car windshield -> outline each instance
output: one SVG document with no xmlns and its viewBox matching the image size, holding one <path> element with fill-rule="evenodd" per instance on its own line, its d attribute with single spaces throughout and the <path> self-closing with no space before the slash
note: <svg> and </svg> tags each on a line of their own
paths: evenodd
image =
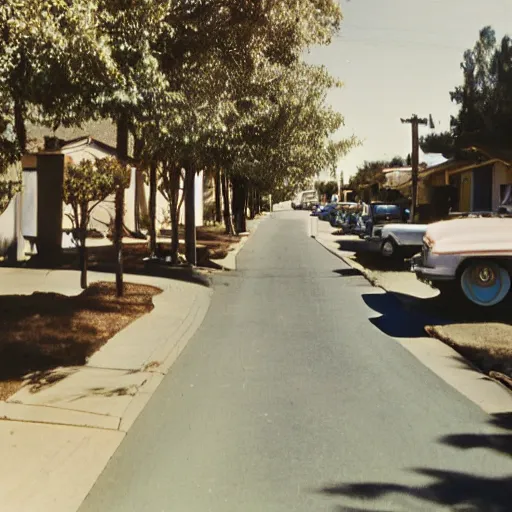
<svg viewBox="0 0 512 512">
<path fill-rule="evenodd" d="M 401 208 L 397 205 L 374 205 L 374 216 L 387 216 L 395 218 L 401 218 Z"/>
</svg>

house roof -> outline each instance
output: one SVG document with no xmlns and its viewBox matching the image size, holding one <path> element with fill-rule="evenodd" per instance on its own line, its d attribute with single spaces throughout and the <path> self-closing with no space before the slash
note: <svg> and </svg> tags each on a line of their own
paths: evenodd
<svg viewBox="0 0 512 512">
<path fill-rule="evenodd" d="M 420 161 L 425 163 L 428 168 L 434 166 L 439 165 L 447 161 L 447 158 L 444 157 L 442 153 L 425 153 L 420 149 Z"/>
<path fill-rule="evenodd" d="M 421 180 L 426 178 L 436 173 L 454 170 L 460 168 L 466 167 L 472 163 L 472 162 L 465 160 L 449 159 L 442 163 L 430 167 L 420 171 L 418 174 L 418 179 Z M 401 189 L 412 185 L 412 176 L 408 180 L 400 184 L 395 188 Z"/>
<path fill-rule="evenodd" d="M 95 148 L 101 152 L 113 156 L 117 156 L 117 151 L 115 147 L 88 136 L 83 136 L 67 141 L 59 141 L 58 149 L 52 150 L 44 150 L 39 153 L 42 154 L 58 154 L 73 155 L 74 153 L 78 153 L 87 149 L 88 148 Z M 137 162 L 133 159 L 129 157 L 128 162 L 133 164 Z"/>
<path fill-rule="evenodd" d="M 61 127 L 55 130 L 42 126 L 28 123 L 27 128 L 29 143 L 28 151 L 40 151 L 44 145 L 44 137 L 55 137 L 67 141 L 79 140 L 92 135 L 96 141 L 100 140 L 111 147 L 115 147 L 117 138 L 116 126 L 110 119 L 102 120 L 86 122 L 80 127 L 71 127 L 69 128 Z M 133 157 L 133 137 L 129 137 L 129 155 Z"/>
<path fill-rule="evenodd" d="M 495 147 L 491 146 L 483 145 L 473 145 L 464 149 L 474 152 L 479 153 L 490 159 L 500 160 L 507 165 L 512 165 L 512 150 Z"/>
</svg>

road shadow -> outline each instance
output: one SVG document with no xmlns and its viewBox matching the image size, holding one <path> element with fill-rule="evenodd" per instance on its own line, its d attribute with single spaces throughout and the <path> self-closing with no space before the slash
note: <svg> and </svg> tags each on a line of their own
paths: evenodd
<svg viewBox="0 0 512 512">
<path fill-rule="evenodd" d="M 429 510 L 440 507 L 463 512 L 510 512 L 512 508 L 512 475 L 494 477 L 478 474 L 478 468 L 464 472 L 421 467 L 408 470 L 429 478 L 430 482 L 422 486 L 414 486 L 393 482 L 341 483 L 321 488 L 319 492 L 328 496 L 345 498 L 349 502 L 333 507 L 337 512 L 364 512 L 376 509 L 379 499 L 394 497 L 399 508 L 379 508 L 378 510 L 392 512 L 400 510 Z M 466 451 L 473 450 L 489 450 L 496 454 L 506 457 L 512 457 L 512 414 L 506 413 L 491 416 L 488 424 L 495 428 L 495 432 L 489 434 L 473 433 L 448 435 L 438 439 L 439 443 L 448 447 Z M 412 501 L 416 502 L 417 507 L 411 507 Z"/>
<path fill-rule="evenodd" d="M 401 301 L 395 294 L 387 293 L 372 293 L 362 295 L 363 300 L 369 308 L 381 316 L 368 319 L 371 323 L 385 334 L 392 337 L 399 338 L 413 338 L 426 336 L 425 329 L 425 325 L 445 325 L 447 320 L 414 308 L 414 304 L 417 299 L 411 296 L 402 296 Z M 410 300 L 410 305 L 404 306 L 404 300 Z"/>
<path fill-rule="evenodd" d="M 355 240 L 351 239 L 347 240 L 343 239 L 339 239 L 335 241 L 339 245 L 339 250 L 343 252 L 351 252 L 355 254 L 350 257 L 367 269 L 373 271 L 385 271 L 410 272 L 410 260 L 390 259 L 384 258 L 380 253 L 377 246 L 360 239 Z"/>
<path fill-rule="evenodd" d="M 193 267 L 189 265 L 173 265 L 162 259 L 150 260 L 144 261 L 142 257 L 140 259 L 127 261 L 124 265 L 124 273 L 127 274 L 162 278 L 196 284 L 205 287 L 211 287 L 211 280 L 200 270 L 225 270 L 222 266 L 214 262 L 210 261 L 205 262 L 201 267 Z M 0 267 L 24 269 L 22 268 L 27 268 L 45 270 L 73 270 L 78 271 L 80 268 L 76 253 L 64 253 L 59 261 L 49 263 L 35 257 L 26 262 L 13 263 L 9 262 L 1 262 Z M 88 270 L 99 273 L 112 274 L 116 273 L 116 266 L 114 262 L 98 261 L 91 260 L 88 264 Z"/>
<path fill-rule="evenodd" d="M 361 271 L 351 267 L 347 268 L 334 270 L 333 272 L 341 276 L 342 277 L 354 277 L 359 276 L 364 277 Z"/>
</svg>

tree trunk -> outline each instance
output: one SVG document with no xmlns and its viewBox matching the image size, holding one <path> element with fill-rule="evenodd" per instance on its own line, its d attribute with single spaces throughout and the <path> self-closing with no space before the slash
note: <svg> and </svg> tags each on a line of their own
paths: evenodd
<svg viewBox="0 0 512 512">
<path fill-rule="evenodd" d="M 86 243 L 87 235 L 87 212 L 88 204 L 81 206 L 80 218 L 79 227 L 79 249 L 80 269 L 81 273 L 80 280 L 81 287 L 84 291 L 88 286 L 87 279 L 87 275 L 88 259 Z"/>
<path fill-rule="evenodd" d="M 245 188 L 245 183 L 243 179 L 237 177 L 232 179 L 233 191 L 233 213 L 235 224 L 235 233 L 241 233 L 246 231 L 245 212 L 245 203 L 246 197 Z"/>
<path fill-rule="evenodd" d="M 248 205 L 249 213 L 250 211 L 249 217 L 251 220 L 255 218 L 255 192 L 253 187 L 249 187 L 248 198 Z"/>
<path fill-rule="evenodd" d="M 115 198 L 115 229 L 114 240 L 116 256 L 116 293 L 119 298 L 124 295 L 123 269 L 123 252 L 122 241 L 124 218 L 124 190 L 119 184 L 116 189 Z M 126 165 L 128 157 L 128 141 L 129 133 L 128 118 L 126 114 L 122 114 L 117 122 L 117 151 L 119 159 Z"/>
<path fill-rule="evenodd" d="M 221 190 L 221 172 L 218 168 L 215 172 L 215 219 L 216 223 L 222 223 L 222 219 Z"/>
<path fill-rule="evenodd" d="M 150 237 L 150 256 L 155 257 L 157 248 L 156 245 L 156 210 L 157 188 L 157 170 L 158 162 L 152 162 L 150 166 L 150 188 L 149 207 L 150 227 L 149 231 Z"/>
<path fill-rule="evenodd" d="M 25 154 L 26 150 L 27 140 L 27 133 L 25 123 L 25 105 L 23 101 L 17 98 L 14 103 L 14 120 L 15 130 L 17 138 L 22 154 Z"/>
<path fill-rule="evenodd" d="M 244 216 L 245 230 L 247 229 L 246 226 L 246 221 L 248 217 L 247 213 L 249 206 L 249 196 L 251 192 L 250 186 L 246 184 L 244 196 Z"/>
<path fill-rule="evenodd" d="M 135 138 L 134 145 L 134 157 L 137 161 L 137 167 L 135 183 L 134 206 L 134 233 L 140 233 L 141 229 L 140 214 L 140 207 L 143 183 L 143 182 L 140 178 L 143 172 L 142 161 L 142 155 L 144 148 L 144 140 L 140 138 Z"/>
<path fill-rule="evenodd" d="M 221 174 L 221 184 L 222 192 L 224 207 L 224 221 L 226 232 L 229 236 L 234 234 L 234 230 L 232 220 L 230 207 L 229 186 L 228 179 L 226 173 L 219 171 Z"/>
<path fill-rule="evenodd" d="M 191 162 L 187 162 L 185 170 L 184 190 L 185 198 L 185 250 L 187 262 L 195 266 L 197 263 L 196 240 L 195 211 L 195 167 Z"/>
<path fill-rule="evenodd" d="M 170 174 L 170 208 L 171 230 L 171 261 L 174 265 L 178 263 L 179 242 L 179 218 L 181 206 L 180 195 L 180 183 L 181 173 L 179 168 L 174 168 L 169 170 Z M 181 199 L 183 200 L 183 195 Z"/>
</svg>

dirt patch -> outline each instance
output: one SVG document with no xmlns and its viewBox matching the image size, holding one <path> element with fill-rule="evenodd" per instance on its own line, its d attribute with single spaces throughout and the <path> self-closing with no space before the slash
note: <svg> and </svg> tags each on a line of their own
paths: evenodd
<svg viewBox="0 0 512 512">
<path fill-rule="evenodd" d="M 226 235 L 222 226 L 197 228 L 196 242 L 199 266 L 209 267 L 211 259 L 222 259 L 226 257 L 233 245 L 240 241 L 240 236 Z M 150 256 L 148 241 L 143 240 L 139 243 L 123 244 L 123 263 L 125 272 L 135 274 L 146 273 L 144 259 Z M 89 248 L 89 266 L 90 270 L 107 271 L 114 271 L 116 256 L 114 246 Z M 161 242 L 157 244 L 160 257 L 165 257 L 170 249 L 170 238 L 168 242 Z M 75 254 L 73 260 L 66 263 L 70 268 L 78 269 L 78 261 Z M 179 250 L 182 255 L 185 251 L 184 244 L 179 244 Z M 180 239 L 184 239 L 184 233 L 180 231 Z"/>
<path fill-rule="evenodd" d="M 240 241 L 241 237 L 226 234 L 223 226 L 210 226 L 208 227 L 203 227 L 197 228 L 197 242 L 202 245 L 206 246 L 208 249 L 210 259 L 222 259 L 226 257 L 228 253 L 232 248 L 232 246 Z"/>
<path fill-rule="evenodd" d="M 443 326 L 426 326 L 428 334 L 441 340 L 451 346 L 486 374 L 496 372 L 512 379 L 512 326 L 501 323 L 470 323 L 466 324 L 455 324 Z"/>
<path fill-rule="evenodd" d="M 88 358 L 117 333 L 141 316 L 150 312 L 154 307 L 152 298 L 162 292 L 159 288 L 132 284 L 125 284 L 125 296 L 119 299 L 115 295 L 115 284 L 102 282 L 93 284 L 78 296 L 70 297 L 53 293 L 35 293 L 29 296 L 11 295 L 0 296 L 0 399 L 4 400 L 19 389 L 26 375 L 36 372 L 44 373 L 57 367 L 78 366 L 85 364 Z"/>
</svg>

